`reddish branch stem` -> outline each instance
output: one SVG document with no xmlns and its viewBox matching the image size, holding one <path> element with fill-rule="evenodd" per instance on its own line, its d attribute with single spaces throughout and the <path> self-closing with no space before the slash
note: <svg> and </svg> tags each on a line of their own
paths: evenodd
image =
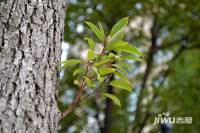
<svg viewBox="0 0 200 133">
<path fill-rule="evenodd" d="M 83 78 L 83 81 L 82 79 L 80 87 L 79 89 L 75 96 L 73 101 L 68 107 L 62 114 L 62 118 L 67 117 L 65 116 L 69 115 L 69 113 L 73 110 L 74 106 L 76 106 L 81 100 L 82 94 L 85 90 L 86 85 L 85 78 Z M 104 53 L 107 42 L 108 41 L 104 41 L 103 44 L 104 46 L 102 50 L 100 55 L 99 60 L 101 59 Z M 86 67 L 86 71 L 85 76 L 87 76 L 90 64 L 90 61 L 88 61 Z"/>
<path fill-rule="evenodd" d="M 79 90 L 76 94 L 72 103 L 73 104 L 70 104 L 66 111 L 62 113 L 62 118 L 66 117 L 73 109 L 73 107 L 77 105 L 80 100 L 81 97 L 83 92 L 84 91 L 86 86 L 85 83 L 85 78 L 83 78 L 83 81 L 82 79 L 81 84 Z M 86 72 L 85 75 L 87 75 L 90 63 L 88 60 L 86 68 Z"/>
</svg>

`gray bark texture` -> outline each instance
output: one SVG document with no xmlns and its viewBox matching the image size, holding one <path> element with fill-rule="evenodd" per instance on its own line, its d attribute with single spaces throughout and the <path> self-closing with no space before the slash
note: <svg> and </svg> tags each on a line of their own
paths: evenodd
<svg viewBox="0 0 200 133">
<path fill-rule="evenodd" d="M 57 100 L 58 70 L 58 64 L 60 60 L 61 50 L 61 43 L 64 25 L 65 4 L 65 0 L 0 0 L 0 133 L 57 133 L 58 123 L 60 117 L 60 113 L 57 106 Z"/>
</svg>

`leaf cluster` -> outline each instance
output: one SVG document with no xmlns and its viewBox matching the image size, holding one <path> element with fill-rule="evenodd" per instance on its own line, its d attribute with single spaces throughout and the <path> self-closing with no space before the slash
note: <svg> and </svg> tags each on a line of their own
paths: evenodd
<svg viewBox="0 0 200 133">
<path fill-rule="evenodd" d="M 112 86 L 117 89 L 121 89 L 130 92 L 133 90 L 133 86 L 130 82 L 128 78 L 127 68 L 128 64 L 127 65 L 127 60 L 139 60 L 144 55 L 138 49 L 131 44 L 123 40 L 124 35 L 125 33 L 125 29 L 128 24 L 128 16 L 120 20 L 113 26 L 109 35 L 105 34 L 103 27 L 100 22 L 98 27 L 91 22 L 85 21 L 85 23 L 92 31 L 95 35 L 99 41 L 95 41 L 94 39 L 88 37 L 84 39 L 87 40 L 88 46 L 87 61 L 85 61 L 74 59 L 67 60 L 62 62 L 63 66 L 62 68 L 66 69 L 70 66 L 80 64 L 78 68 L 73 72 L 74 82 L 79 87 L 81 91 L 92 88 L 93 92 L 98 92 L 102 96 L 110 98 L 117 105 L 121 106 L 120 100 L 116 96 L 112 94 L 106 93 L 102 88 L 106 86 Z M 94 51 L 99 43 L 103 46 L 102 51 L 99 53 Z M 111 81 L 110 79 L 113 74 L 116 78 Z"/>
</svg>

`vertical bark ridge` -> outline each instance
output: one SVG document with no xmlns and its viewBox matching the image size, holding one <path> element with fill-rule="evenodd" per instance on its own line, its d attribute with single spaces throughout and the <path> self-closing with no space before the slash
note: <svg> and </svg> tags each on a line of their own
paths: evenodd
<svg viewBox="0 0 200 133">
<path fill-rule="evenodd" d="M 3 133 L 53 133 L 57 132 L 57 128 L 60 115 L 57 105 L 57 101 L 56 94 L 57 96 L 58 73 L 58 63 L 60 59 L 62 34 L 64 25 L 65 4 L 65 0 L 4 0 L 0 2 L 0 132 Z"/>
</svg>

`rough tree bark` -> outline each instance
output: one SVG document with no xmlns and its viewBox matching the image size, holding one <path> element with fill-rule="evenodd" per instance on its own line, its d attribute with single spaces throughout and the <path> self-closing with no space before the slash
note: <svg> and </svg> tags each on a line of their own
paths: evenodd
<svg viewBox="0 0 200 133">
<path fill-rule="evenodd" d="M 57 105 L 56 98 L 58 75 L 58 63 L 60 59 L 61 51 L 61 41 L 64 24 L 65 4 L 65 0 L 1 0 L 0 3 L 0 133 L 56 133 L 60 114 Z"/>
</svg>

